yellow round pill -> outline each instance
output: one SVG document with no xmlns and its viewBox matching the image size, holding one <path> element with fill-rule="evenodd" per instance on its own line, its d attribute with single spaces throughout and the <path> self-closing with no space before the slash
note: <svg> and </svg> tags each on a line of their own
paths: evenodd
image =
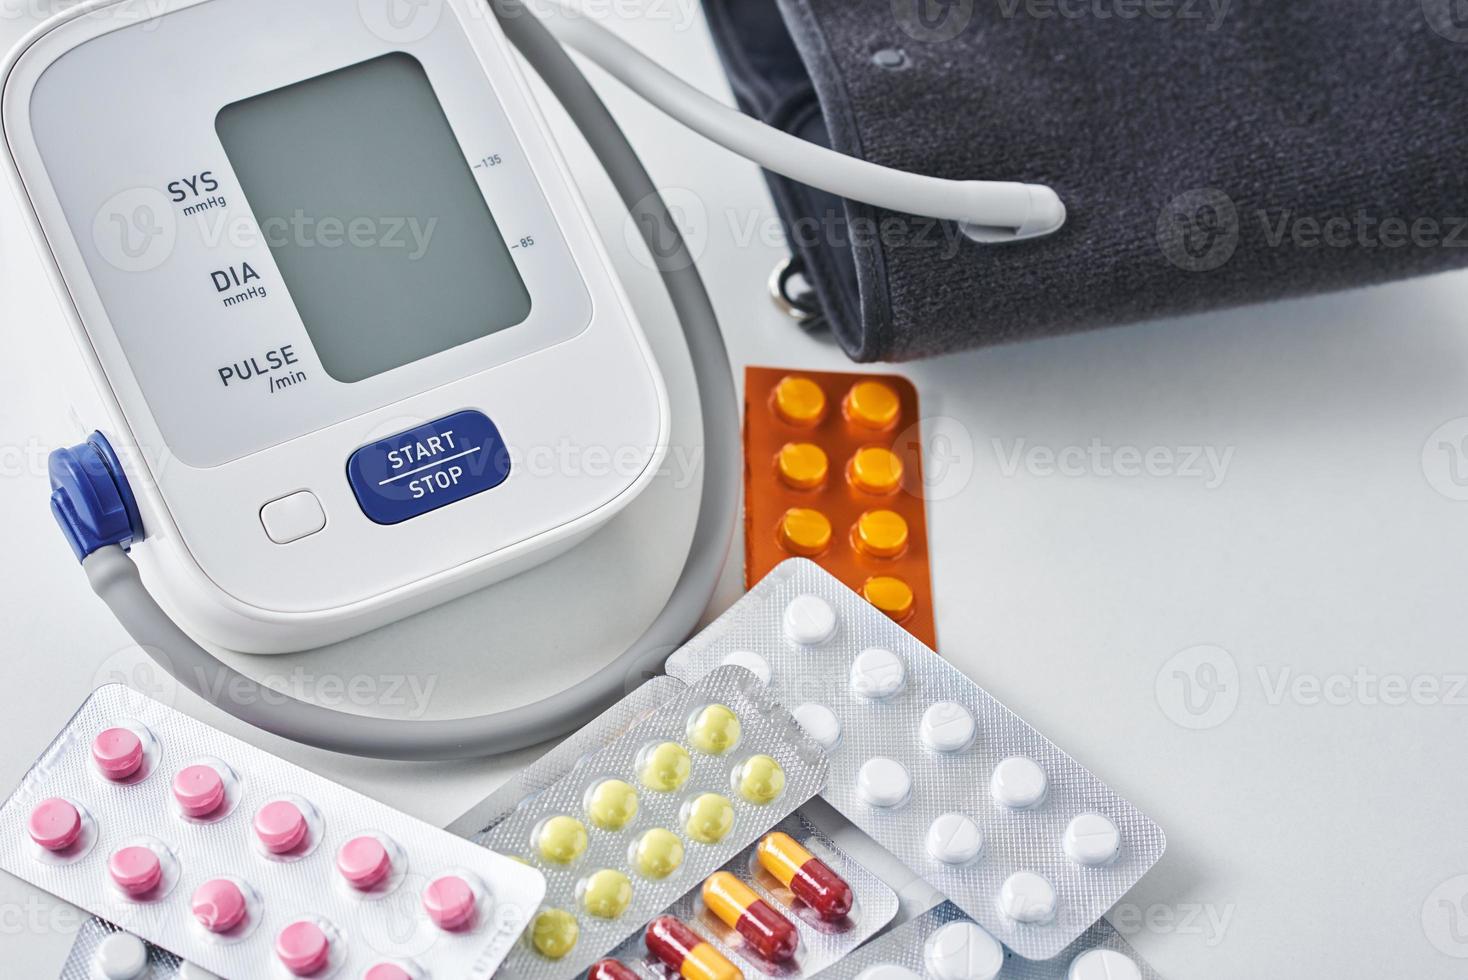
<svg viewBox="0 0 1468 980">
<path fill-rule="evenodd" d="M 782 515 L 778 530 L 779 541 L 782 548 L 792 554 L 807 557 L 819 556 L 828 548 L 832 535 L 832 528 L 829 520 L 821 511 L 810 508 L 791 508 Z"/>
<path fill-rule="evenodd" d="M 586 815 L 592 825 L 604 830 L 621 830 L 637 816 L 637 792 L 630 783 L 617 779 L 602 779 L 586 796 Z"/>
<path fill-rule="evenodd" d="M 907 617 L 913 609 L 915 598 L 912 588 L 903 580 L 894 576 L 874 576 L 865 582 L 862 589 L 862 594 L 870 603 L 893 619 L 899 621 Z"/>
<path fill-rule="evenodd" d="M 619 779 L 606 779 L 596 784 L 588 794 L 586 801 L 586 812 L 591 823 L 600 829 L 612 831 L 621 830 L 634 819 L 639 809 L 639 799 L 636 789 L 628 783 Z"/>
<path fill-rule="evenodd" d="M 777 799 L 784 790 L 786 778 L 783 769 L 775 759 L 768 755 L 754 755 L 741 766 L 738 785 L 740 795 L 749 802 L 762 805 Z"/>
<path fill-rule="evenodd" d="M 587 878 L 582 891 L 582 904 L 587 914 L 604 919 L 614 919 L 620 917 L 631 903 L 633 892 L 630 880 L 623 872 L 613 869 L 601 869 Z"/>
<path fill-rule="evenodd" d="M 567 815 L 559 815 L 546 820 L 540 827 L 536 836 L 536 843 L 540 856 L 546 861 L 557 864 L 570 864 L 584 853 L 588 844 L 588 833 L 581 821 Z"/>
<path fill-rule="evenodd" d="M 909 538 L 908 525 L 902 516 L 891 510 L 875 510 L 862 513 L 853 527 L 852 542 L 860 553 L 879 558 L 890 558 L 898 556 L 906 550 Z"/>
<path fill-rule="evenodd" d="M 695 748 L 712 755 L 724 754 L 738 743 L 741 732 L 740 720 L 733 710 L 722 704 L 711 704 L 700 710 L 693 718 L 688 729 L 689 738 Z"/>
<path fill-rule="evenodd" d="M 773 404 L 777 414 L 787 422 L 797 426 L 808 427 L 818 424 L 824 416 L 826 409 L 826 397 L 821 388 L 811 379 L 798 376 L 787 376 L 778 383 L 773 394 Z"/>
<path fill-rule="evenodd" d="M 546 909 L 537 914 L 531 928 L 531 943 L 541 955 L 554 960 L 562 958 L 574 948 L 579 938 L 579 924 L 575 916 L 566 911 L 558 909 Z"/>
<path fill-rule="evenodd" d="M 878 447 L 866 447 L 857 451 L 852 457 L 848 466 L 848 478 L 857 489 L 874 494 L 888 494 L 896 491 L 901 485 L 903 474 L 903 465 L 901 459 L 889 449 Z"/>
<path fill-rule="evenodd" d="M 875 381 L 861 381 L 852 386 L 843 400 L 843 412 L 850 421 L 864 429 L 883 430 L 895 424 L 900 413 L 900 404 L 897 394 L 889 385 Z"/>
<path fill-rule="evenodd" d="M 684 856 L 684 846 L 681 840 L 670 831 L 662 828 L 653 828 L 644 833 L 633 849 L 632 860 L 639 874 L 650 879 L 660 880 L 673 873 L 682 863 Z"/>
<path fill-rule="evenodd" d="M 793 442 L 783 445 L 776 457 L 776 468 L 782 482 L 795 489 L 808 490 L 820 487 L 826 480 L 829 466 L 827 454 L 817 445 L 810 443 Z"/>
<path fill-rule="evenodd" d="M 714 844 L 722 840 L 732 829 L 735 815 L 733 805 L 725 796 L 714 793 L 703 793 L 686 806 L 685 830 L 690 838 L 701 843 Z"/>
<path fill-rule="evenodd" d="M 640 768 L 640 777 L 643 785 L 652 790 L 667 792 L 680 788 L 691 775 L 691 758 L 685 747 L 673 742 L 663 742 L 647 751 Z"/>
</svg>

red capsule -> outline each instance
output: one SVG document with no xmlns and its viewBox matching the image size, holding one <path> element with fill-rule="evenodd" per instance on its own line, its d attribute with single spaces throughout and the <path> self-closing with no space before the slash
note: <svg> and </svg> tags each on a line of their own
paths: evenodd
<svg viewBox="0 0 1468 980">
<path fill-rule="evenodd" d="M 760 866 L 792 891 L 795 896 L 812 908 L 821 919 L 829 921 L 839 920 L 849 913 L 853 904 L 853 892 L 848 883 L 784 832 L 774 832 L 765 836 L 759 843 L 757 853 Z"/>
<path fill-rule="evenodd" d="M 644 939 L 649 951 L 684 980 L 743 980 L 742 972 L 676 917 L 665 915 L 653 920 L 647 927 Z"/>
<path fill-rule="evenodd" d="M 608 958 L 595 963 L 591 968 L 587 976 L 587 980 L 640 980 L 637 974 L 631 969 L 616 959 Z"/>
<path fill-rule="evenodd" d="M 724 923 L 737 931 L 757 954 L 769 962 L 784 963 L 795 955 L 799 940 L 798 933 L 792 923 L 760 898 L 754 891 L 729 872 L 720 871 L 710 876 L 703 885 L 702 894 L 705 905 Z"/>
</svg>

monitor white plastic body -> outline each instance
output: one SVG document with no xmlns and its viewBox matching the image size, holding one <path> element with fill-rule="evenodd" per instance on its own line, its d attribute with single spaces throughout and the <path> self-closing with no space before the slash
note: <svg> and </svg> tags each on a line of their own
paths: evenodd
<svg viewBox="0 0 1468 980">
<path fill-rule="evenodd" d="M 122 458 L 147 536 L 133 548 L 150 592 L 196 638 L 240 652 L 271 653 L 308 649 L 361 633 L 502 579 L 568 549 L 624 507 L 651 481 L 666 451 L 670 417 L 660 373 L 564 163 L 491 11 L 469 0 L 414 5 L 378 0 L 128 0 L 73 9 L 30 35 L 6 62 L 1 112 L 12 175 L 74 336 L 73 351 L 42 368 L 73 390 L 81 426 L 102 430 Z M 295 174 L 292 129 L 330 105 L 336 91 L 412 96 L 379 121 L 359 103 L 319 118 L 345 122 L 340 177 L 319 180 L 332 140 L 307 149 Z M 350 206 L 384 173 L 433 173 L 421 189 L 395 180 L 387 198 L 452 204 L 441 215 Z M 369 321 L 377 309 L 424 306 L 424 315 L 375 324 L 359 339 L 338 312 Z M 482 276 L 462 272 L 479 254 L 433 252 L 435 228 L 446 242 L 488 241 Z M 284 215 L 298 176 L 312 193 L 341 199 Z M 413 157 L 437 131 L 452 135 L 450 155 Z M 262 147 L 258 133 L 272 133 L 280 105 L 280 143 Z M 317 282 L 354 282 L 363 287 L 332 293 Z M 424 80 L 442 116 L 423 110 Z M 263 219 L 251 205 L 269 198 L 273 212 Z"/>
</svg>

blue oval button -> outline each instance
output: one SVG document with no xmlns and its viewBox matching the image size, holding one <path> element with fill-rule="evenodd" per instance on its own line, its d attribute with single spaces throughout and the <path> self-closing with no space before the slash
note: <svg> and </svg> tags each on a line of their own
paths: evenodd
<svg viewBox="0 0 1468 980">
<path fill-rule="evenodd" d="M 396 524 L 498 486 L 506 480 L 510 471 L 509 454 L 494 423 L 482 413 L 469 409 L 355 450 L 347 464 L 348 477 L 362 511 L 378 524 Z"/>
</svg>

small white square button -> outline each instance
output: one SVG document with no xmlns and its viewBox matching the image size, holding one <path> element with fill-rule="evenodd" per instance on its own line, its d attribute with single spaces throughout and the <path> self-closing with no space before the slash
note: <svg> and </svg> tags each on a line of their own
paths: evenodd
<svg viewBox="0 0 1468 980">
<path fill-rule="evenodd" d="M 269 538 L 277 544 L 287 544 L 320 531 L 326 525 L 326 515 L 317 497 L 309 491 L 300 491 L 270 502 L 263 506 L 260 512 L 260 519 Z"/>
</svg>

